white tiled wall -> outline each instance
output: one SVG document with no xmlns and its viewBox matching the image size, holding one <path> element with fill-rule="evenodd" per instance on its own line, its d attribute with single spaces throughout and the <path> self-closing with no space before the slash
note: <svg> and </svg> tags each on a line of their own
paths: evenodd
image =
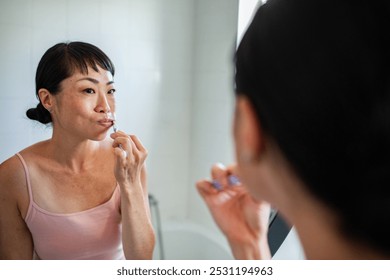
<svg viewBox="0 0 390 280">
<path fill-rule="evenodd" d="M 227 164 L 231 163 L 233 159 L 231 124 L 233 109 L 233 56 L 236 42 L 238 9 L 238 1 L 232 0 L 228 1 L 222 0 L 209 1 L 205 0 L 195 0 L 196 19 L 195 24 L 194 79 L 192 106 L 191 157 L 191 164 L 190 183 L 205 177 L 209 177 L 211 165 L 216 162 L 221 162 Z M 195 189 L 190 187 L 188 194 L 189 198 L 188 214 L 191 219 L 212 229 L 219 233 L 214 223 L 210 218 L 210 214 Z"/>
<path fill-rule="evenodd" d="M 207 227 L 219 234 L 206 207 L 195 189 L 195 181 L 208 176 L 211 164 L 218 161 L 229 163 L 233 161 L 231 126 L 233 103 L 233 54 L 237 29 L 238 0 L 30 0 L 0 0 L 0 107 L 0 144 L 0 162 L 27 146 L 51 136 L 51 129 L 27 119 L 24 112 L 38 103 L 35 97 L 35 71 L 40 58 L 47 49 L 58 42 L 79 40 L 94 43 L 110 56 L 116 66 L 117 110 L 119 128 L 129 133 L 137 134 L 150 153 L 147 161 L 150 192 L 157 198 L 163 220 L 189 220 Z"/>
<path fill-rule="evenodd" d="M 158 199 L 163 219 L 192 219 L 210 222 L 210 217 L 195 191 L 195 180 L 209 174 L 208 169 L 213 161 L 229 159 L 230 145 L 230 113 L 232 96 L 231 63 L 236 33 L 238 0 L 56 0 L 0 0 L 0 82 L 2 89 L 0 93 L 0 118 L 2 122 L 0 129 L 0 162 L 27 146 L 51 136 L 51 129 L 27 119 L 24 112 L 38 103 L 35 97 L 35 71 L 40 58 L 47 49 L 58 42 L 79 40 L 95 44 L 108 54 L 116 66 L 115 80 L 117 89 L 118 125 L 122 130 L 138 135 L 149 150 L 148 167 L 150 192 Z"/>
</svg>

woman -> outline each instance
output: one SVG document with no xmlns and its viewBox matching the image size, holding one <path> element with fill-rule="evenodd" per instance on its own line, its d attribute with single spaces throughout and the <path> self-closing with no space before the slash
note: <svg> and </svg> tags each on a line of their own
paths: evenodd
<svg viewBox="0 0 390 280">
<path fill-rule="evenodd" d="M 27 117 L 45 124 L 52 124 L 53 131 L 51 139 L 37 143 L 23 150 L 1 164 L 0 173 L 0 259 L 151 259 L 154 245 L 154 235 L 151 223 L 146 183 L 145 162 L 147 151 L 135 135 L 130 136 L 121 131 L 110 134 L 111 139 L 106 137 L 114 123 L 115 101 L 114 66 L 108 57 L 99 49 L 91 44 L 80 42 L 58 43 L 45 52 L 38 66 L 36 74 L 36 94 L 39 100 L 38 106 L 27 111 Z"/>
<path fill-rule="evenodd" d="M 267 242 L 268 217 L 271 203 L 297 231 L 306 256 L 310 259 L 381 259 L 390 257 L 390 227 L 380 225 L 390 220 L 390 145 L 390 34 L 387 29 L 390 25 L 390 9 L 388 1 L 269 0 L 266 4 L 260 7 L 242 40 L 236 53 L 236 100 L 234 132 L 237 168 L 213 166 L 212 177 L 221 186 L 221 190 L 214 188 L 211 180 L 198 181 L 197 186 L 218 225 L 226 236 L 236 258 L 271 258 Z M 239 175 L 242 185 L 232 186 L 227 179 L 232 174 Z"/>
</svg>

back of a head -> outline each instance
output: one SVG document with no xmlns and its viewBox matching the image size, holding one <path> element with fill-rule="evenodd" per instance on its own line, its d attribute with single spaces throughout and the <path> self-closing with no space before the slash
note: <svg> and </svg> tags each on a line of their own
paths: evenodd
<svg viewBox="0 0 390 280">
<path fill-rule="evenodd" d="M 380 223 L 390 219 L 390 37 L 390 8 L 387 0 L 378 1 L 350 0 L 270 0 L 259 8 L 236 53 L 236 93 L 247 95 L 254 105 L 263 129 L 275 140 L 282 152 L 312 193 L 340 214 L 342 221 L 342 229 L 353 238 L 363 241 L 390 256 L 390 230 L 379 227 Z"/>
</svg>

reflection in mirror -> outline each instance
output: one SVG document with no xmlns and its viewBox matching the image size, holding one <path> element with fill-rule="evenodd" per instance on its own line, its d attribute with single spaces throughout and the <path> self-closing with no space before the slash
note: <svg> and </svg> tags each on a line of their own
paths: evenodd
<svg viewBox="0 0 390 280">
<path fill-rule="evenodd" d="M 0 77 L 3 89 L 0 95 L 0 102 L 7 105 L 0 113 L 0 118 L 8 120 L 0 129 L 0 136 L 6 148 L 0 150 L 1 162 L 28 146 L 51 137 L 51 128 L 32 122 L 25 117 L 26 109 L 36 106 L 34 75 L 40 58 L 49 47 L 59 42 L 70 41 L 83 41 L 91 43 L 102 49 L 116 65 L 115 79 L 118 126 L 121 130 L 137 135 L 148 150 L 147 167 L 149 192 L 158 202 L 161 219 L 161 226 L 165 243 L 165 259 L 231 259 L 229 248 L 213 222 L 205 206 L 196 192 L 195 181 L 207 175 L 211 164 L 217 161 L 233 162 L 230 121 L 233 108 L 232 63 L 237 27 L 238 0 L 169 0 L 165 1 L 147 0 L 84 1 L 42 1 L 22 0 L 17 1 L 7 1 L 1 4 L 0 15 L 2 48 L 0 52 L 3 68 Z M 85 14 L 96 20 L 85 20 Z M 157 245 L 154 257 L 159 258 Z"/>
<path fill-rule="evenodd" d="M 118 127 L 139 137 L 149 153 L 147 160 L 148 186 L 151 195 L 152 217 L 154 225 L 160 234 L 154 254 L 154 258 L 179 259 L 232 259 L 227 242 L 219 231 L 194 186 L 198 179 L 208 175 L 210 166 L 216 162 L 234 162 L 231 132 L 231 123 L 233 104 L 233 55 L 236 44 L 239 0 L 141 0 L 89 1 L 43 1 L 21 0 L 2 2 L 0 11 L 1 41 L 0 57 L 2 64 L 0 79 L 3 89 L 0 94 L 0 104 L 7 104 L 0 112 L 0 119 L 7 120 L 0 129 L 0 137 L 5 148 L 0 150 L 0 163 L 27 146 L 51 137 L 51 128 L 33 123 L 25 117 L 26 109 L 36 106 L 34 74 L 39 60 L 46 49 L 59 42 L 70 41 L 83 41 L 91 43 L 103 49 L 114 63 L 116 68 L 115 78 Z M 86 13 L 91 18 L 99 20 L 85 20 Z"/>
</svg>

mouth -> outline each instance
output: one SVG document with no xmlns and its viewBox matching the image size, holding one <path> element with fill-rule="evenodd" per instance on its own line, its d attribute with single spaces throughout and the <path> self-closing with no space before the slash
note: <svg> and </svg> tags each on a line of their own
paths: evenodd
<svg viewBox="0 0 390 280">
<path fill-rule="evenodd" d="M 107 128 L 109 128 L 114 125 L 114 121 L 113 119 L 106 118 L 98 120 L 98 124 Z"/>
</svg>

